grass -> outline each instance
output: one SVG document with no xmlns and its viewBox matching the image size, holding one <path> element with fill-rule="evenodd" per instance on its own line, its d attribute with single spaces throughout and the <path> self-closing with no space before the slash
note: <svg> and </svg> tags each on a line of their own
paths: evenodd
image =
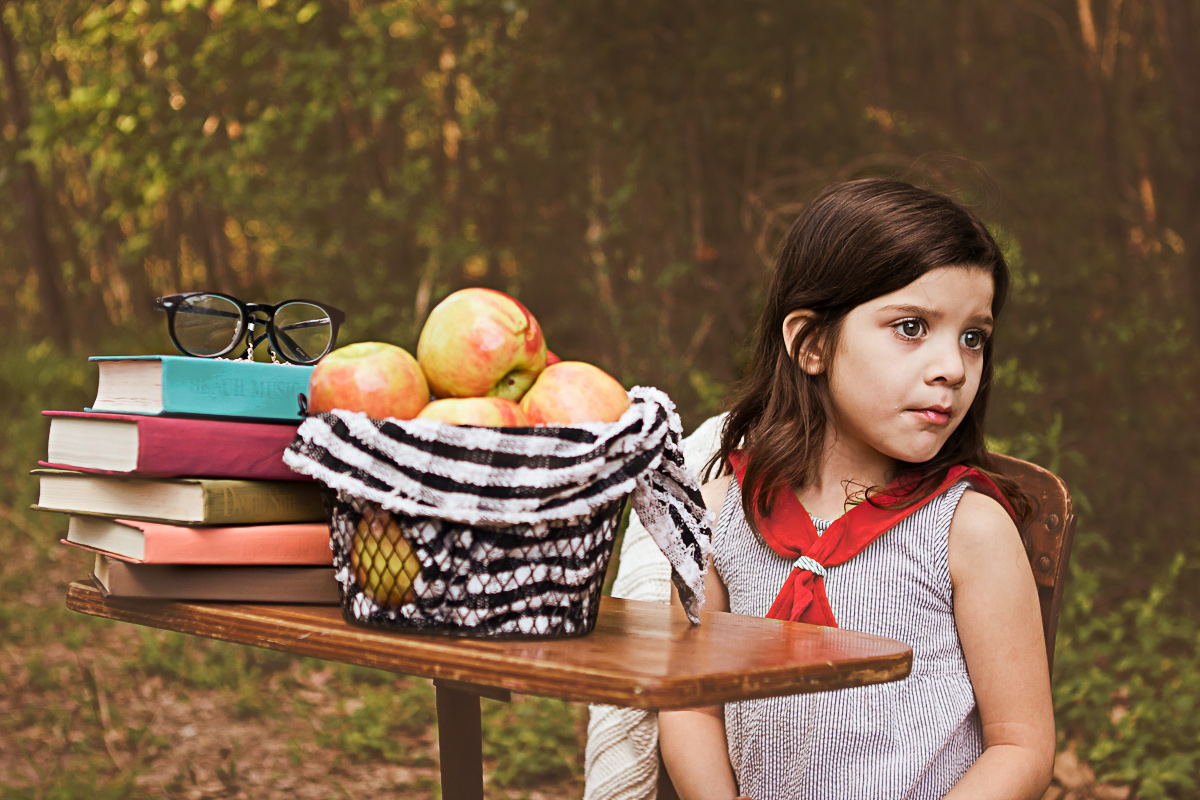
<svg viewBox="0 0 1200 800">
<path fill-rule="evenodd" d="M 138 628 L 60 612 L 62 580 L 54 580 L 47 603 L 29 609 L 7 630 L 2 652 L 4 732 L 0 732 L 0 798 L 265 796 L 318 797 L 329 791 L 356 796 L 371 792 L 400 792 L 406 797 L 438 797 L 435 701 L 431 682 L 161 631 Z M 581 794 L 583 706 L 516 696 L 510 704 L 483 700 L 485 770 L 489 797 L 577 796 Z M 82 644 L 74 649 L 64 643 L 68 637 Z"/>
</svg>

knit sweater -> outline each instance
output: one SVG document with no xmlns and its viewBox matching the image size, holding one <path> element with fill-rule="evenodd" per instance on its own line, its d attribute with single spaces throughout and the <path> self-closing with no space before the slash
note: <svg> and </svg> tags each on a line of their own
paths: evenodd
<svg viewBox="0 0 1200 800">
<path fill-rule="evenodd" d="M 658 775 L 658 737 L 657 714 L 651 711 L 593 704 L 589 709 L 588 739 L 585 752 L 585 800 L 655 800 Z M 663 603 L 670 603 L 670 568 L 666 558 L 634 514 L 632 515 L 622 542 L 617 574 L 612 589 L 613 597 Z M 684 459 L 689 469 L 699 474 L 719 448 L 723 414 L 708 419 L 683 441 Z"/>
</svg>

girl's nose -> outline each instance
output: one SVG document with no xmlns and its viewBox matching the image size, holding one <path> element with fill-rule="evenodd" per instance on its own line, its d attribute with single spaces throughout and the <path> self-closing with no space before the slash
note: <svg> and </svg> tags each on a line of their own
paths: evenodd
<svg viewBox="0 0 1200 800">
<path fill-rule="evenodd" d="M 957 387 L 965 381 L 967 369 L 965 360 L 957 339 L 949 343 L 938 343 L 936 347 L 932 348 L 931 359 L 927 367 L 926 380 L 929 384 L 942 383 Z"/>
</svg>

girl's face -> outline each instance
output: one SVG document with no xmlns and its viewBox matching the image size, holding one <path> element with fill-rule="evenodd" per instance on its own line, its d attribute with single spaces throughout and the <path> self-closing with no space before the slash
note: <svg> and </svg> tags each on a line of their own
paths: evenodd
<svg viewBox="0 0 1200 800">
<path fill-rule="evenodd" d="M 891 473 L 897 461 L 919 463 L 932 459 L 964 418 L 978 391 L 983 367 L 983 347 L 993 330 L 992 304 L 994 288 L 991 272 L 975 267 L 945 267 L 932 270 L 904 288 L 859 305 L 846 316 L 828 377 L 833 408 L 827 447 L 865 468 Z"/>
</svg>

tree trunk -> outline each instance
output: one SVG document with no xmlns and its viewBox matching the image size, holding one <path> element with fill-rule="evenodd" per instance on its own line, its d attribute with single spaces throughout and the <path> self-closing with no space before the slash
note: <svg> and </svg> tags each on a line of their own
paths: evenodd
<svg viewBox="0 0 1200 800">
<path fill-rule="evenodd" d="M 1187 0 L 1162 0 L 1161 8 L 1164 19 L 1164 42 L 1174 99 L 1171 105 L 1175 118 L 1176 138 L 1184 171 L 1180 178 L 1182 191 L 1177 195 L 1183 200 L 1174 218 L 1167 217 L 1163 222 L 1170 224 L 1184 240 L 1186 265 L 1194 318 L 1200 318 L 1200 214 L 1196 213 L 1200 206 L 1200 83 L 1196 80 L 1200 72 L 1200 37 L 1192 3 Z"/>
<path fill-rule="evenodd" d="M 17 167 L 17 181 L 26 216 L 24 227 L 29 243 L 32 266 L 37 278 L 44 332 L 63 348 L 68 347 L 71 339 L 70 316 L 60 271 L 52 246 L 43 204 L 43 195 L 37 173 L 32 163 L 23 160 Z M 4 20 L 3 11 L 7 1 L 0 0 L 0 67 L 3 71 L 8 114 L 16 129 L 18 153 L 27 143 L 27 134 L 30 121 L 29 110 L 16 69 L 15 44 Z"/>
</svg>

